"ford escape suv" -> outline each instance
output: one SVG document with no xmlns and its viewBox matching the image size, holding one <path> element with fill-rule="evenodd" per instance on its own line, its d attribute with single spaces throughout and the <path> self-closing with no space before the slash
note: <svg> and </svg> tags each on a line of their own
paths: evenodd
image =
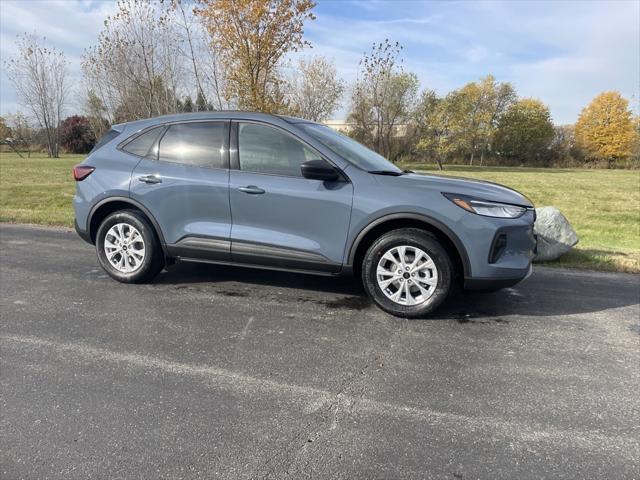
<svg viewBox="0 0 640 480">
<path fill-rule="evenodd" d="M 99 262 L 109 275 L 120 282 L 144 282 L 152 279 L 169 263 L 177 260 L 228 264 L 330 275 L 360 274 L 367 293 L 381 309 L 398 316 L 417 317 L 430 313 L 444 300 L 456 281 L 467 289 L 496 289 L 513 285 L 529 275 L 535 242 L 533 233 L 534 211 L 531 202 L 516 191 L 496 184 L 405 172 L 359 143 L 320 124 L 294 118 L 247 112 L 205 112 L 166 116 L 113 126 L 82 163 L 73 168 L 77 189 L 74 201 L 76 231 L 83 239 L 95 245 Z"/>
</svg>

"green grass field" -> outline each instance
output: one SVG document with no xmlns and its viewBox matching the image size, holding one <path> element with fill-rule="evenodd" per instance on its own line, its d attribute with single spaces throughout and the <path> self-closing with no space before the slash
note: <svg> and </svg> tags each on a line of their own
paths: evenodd
<svg viewBox="0 0 640 480">
<path fill-rule="evenodd" d="M 556 206 L 564 213 L 580 236 L 580 242 L 575 250 L 552 264 L 557 265 L 615 271 L 640 272 L 640 171 L 580 169 L 556 169 L 450 166 L 443 172 L 438 172 L 435 167 L 423 164 L 405 164 L 404 168 L 493 181 L 507 185 L 524 193 L 538 206 Z M 20 159 L 16 154 L 0 152 L 0 221 L 51 225 L 72 226 L 73 218 L 71 203 L 74 191 L 74 183 L 71 173 L 72 166 L 82 160 L 83 155 L 67 155 L 59 159 L 48 159 L 45 154 L 32 154 L 31 158 Z"/>
<path fill-rule="evenodd" d="M 19 158 L 17 154 L 0 152 L 0 221 L 54 225 L 73 226 L 72 198 L 74 194 L 75 186 L 71 171 L 73 166 L 83 159 L 84 155 L 66 155 L 58 159 L 50 159 L 43 153 L 32 153 L 30 158 Z"/>
</svg>

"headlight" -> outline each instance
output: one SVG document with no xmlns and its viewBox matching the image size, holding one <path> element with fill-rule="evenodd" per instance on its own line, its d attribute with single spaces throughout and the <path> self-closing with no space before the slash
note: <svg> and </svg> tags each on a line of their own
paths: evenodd
<svg viewBox="0 0 640 480">
<path fill-rule="evenodd" d="M 528 210 L 524 207 L 501 203 L 488 201 L 483 200 L 468 196 L 448 193 L 443 193 L 444 196 L 460 207 L 472 213 L 484 216 L 502 218 L 517 218 L 523 215 Z"/>
</svg>

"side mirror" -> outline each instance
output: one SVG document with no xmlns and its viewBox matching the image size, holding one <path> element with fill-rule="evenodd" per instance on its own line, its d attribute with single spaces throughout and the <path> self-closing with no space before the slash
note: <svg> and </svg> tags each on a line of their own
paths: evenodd
<svg viewBox="0 0 640 480">
<path fill-rule="evenodd" d="M 307 161 L 301 164 L 301 173 L 304 178 L 325 181 L 335 181 L 340 178 L 340 174 L 330 163 L 323 159 L 316 159 L 314 160 Z"/>
</svg>

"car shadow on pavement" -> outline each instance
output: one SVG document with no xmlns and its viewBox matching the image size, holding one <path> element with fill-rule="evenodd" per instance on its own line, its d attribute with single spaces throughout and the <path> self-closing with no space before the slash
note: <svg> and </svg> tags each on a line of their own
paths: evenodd
<svg viewBox="0 0 640 480">
<path fill-rule="evenodd" d="M 201 263 L 180 262 L 169 267 L 166 272 L 157 277 L 154 283 L 161 284 L 186 284 L 236 282 L 249 285 L 259 285 L 283 288 L 299 289 L 313 291 L 335 293 L 367 297 L 361 285 L 350 276 L 326 276 L 253 268 Z"/>
<path fill-rule="evenodd" d="M 490 293 L 480 292 L 466 292 L 456 289 L 439 309 L 425 320 L 456 320 L 461 323 L 501 322 L 500 318 L 512 315 L 533 316 L 552 316 L 596 312 L 616 308 L 637 305 L 640 312 L 640 276 L 593 273 L 538 267 L 530 278 L 513 287 Z M 253 294 L 257 302 L 261 295 L 250 285 L 314 292 L 313 297 L 318 304 L 335 309 L 363 310 L 376 307 L 367 297 L 360 281 L 351 276 L 331 277 L 248 268 L 184 262 L 173 265 L 154 282 L 159 285 L 172 285 L 182 289 L 191 284 L 211 284 L 216 293 L 245 296 L 250 299 Z M 229 282 L 247 285 L 241 289 L 229 289 Z M 290 301 L 295 302 L 299 295 L 292 293 Z M 225 286 L 219 291 L 217 285 Z"/>
<path fill-rule="evenodd" d="M 461 323 L 498 323 L 509 322 L 504 318 L 512 315 L 527 316 L 558 316 L 597 312 L 636 305 L 640 316 L 640 276 L 576 272 L 549 268 L 537 268 L 531 277 L 513 287 L 493 292 L 471 292 L 455 291 L 439 309 L 429 317 L 433 319 L 455 319 Z"/>
</svg>

